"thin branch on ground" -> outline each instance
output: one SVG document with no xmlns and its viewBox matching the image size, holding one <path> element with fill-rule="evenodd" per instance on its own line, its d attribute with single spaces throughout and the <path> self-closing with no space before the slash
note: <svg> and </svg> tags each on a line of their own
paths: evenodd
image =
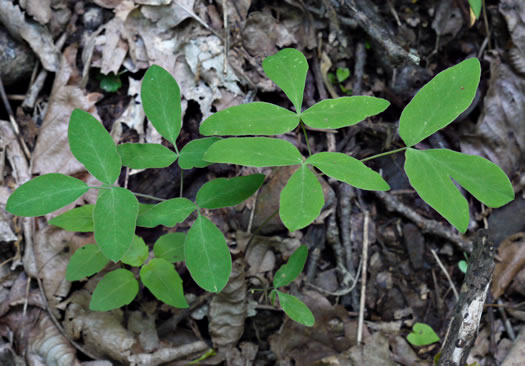
<svg viewBox="0 0 525 366">
<path fill-rule="evenodd" d="M 431 252 L 439 266 L 442 271 L 447 279 L 456 299 L 456 301 L 459 300 L 459 295 L 454 283 L 451 278 L 448 272 L 441 261 L 436 252 L 434 249 L 431 249 Z"/>
</svg>

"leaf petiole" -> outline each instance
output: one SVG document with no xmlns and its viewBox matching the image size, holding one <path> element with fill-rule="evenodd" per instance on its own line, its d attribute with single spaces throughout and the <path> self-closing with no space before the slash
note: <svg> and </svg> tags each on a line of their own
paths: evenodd
<svg viewBox="0 0 525 366">
<path fill-rule="evenodd" d="M 362 162 L 363 162 L 371 160 L 385 156 L 391 155 L 399 152 L 404 151 L 408 148 L 407 147 L 403 147 L 401 148 L 385 152 L 378 154 L 362 159 L 359 160 Z"/>
</svg>

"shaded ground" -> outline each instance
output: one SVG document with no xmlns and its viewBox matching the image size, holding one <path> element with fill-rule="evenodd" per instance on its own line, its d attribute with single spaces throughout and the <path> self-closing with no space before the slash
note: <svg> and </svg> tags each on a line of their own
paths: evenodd
<svg viewBox="0 0 525 366">
<path fill-rule="evenodd" d="M 494 365 L 522 364 L 523 337 L 518 334 L 525 313 L 520 306 L 525 294 L 525 252 L 522 166 L 525 136 L 522 120 L 525 110 L 525 5 L 519 0 L 487 1 L 480 19 L 471 19 L 467 0 L 233 1 L 176 0 L 4 1 L 0 1 L 0 76 L 9 100 L 0 110 L 0 158 L 0 365 L 130 365 L 187 364 L 212 348 L 217 352 L 199 364 L 267 365 L 430 365 L 443 343 L 464 276 L 457 265 L 472 248 L 472 241 L 479 228 L 486 228 L 498 251 L 494 277 L 469 364 Z M 289 169 L 259 170 L 269 177 L 257 195 L 233 209 L 215 210 L 212 219 L 227 237 L 235 263 L 228 291 L 215 297 L 202 292 L 182 265 L 178 268 L 192 310 L 180 310 L 161 304 L 144 288 L 134 302 L 123 309 L 106 313 L 89 312 L 87 303 L 96 284 L 111 267 L 84 282 L 70 284 L 64 278 L 68 260 L 76 249 L 94 240 L 90 234 L 69 233 L 47 225 L 48 220 L 60 212 L 27 221 L 4 212 L 5 202 L 15 188 L 35 175 L 58 172 L 88 180 L 86 171 L 72 156 L 67 145 L 67 126 L 72 109 L 80 107 L 100 119 L 117 142 L 161 142 L 170 147 L 144 118 L 140 97 L 140 81 L 148 65 L 159 64 L 171 72 L 181 86 L 184 124 L 179 148 L 198 136 L 199 123 L 215 111 L 257 99 L 293 108 L 283 93 L 263 75 L 261 60 L 285 47 L 297 48 L 305 54 L 310 64 L 305 93 L 306 108 L 323 99 L 349 95 L 374 95 L 391 101 L 389 110 L 360 124 L 328 133 L 309 131 L 311 149 L 344 152 L 360 158 L 404 146 L 396 132 L 399 115 L 418 89 L 436 73 L 469 57 L 478 57 L 483 67 L 479 92 L 470 108 L 451 125 L 421 143 L 420 148 L 446 148 L 487 157 L 503 168 L 513 182 L 517 199 L 502 209 L 487 209 L 469 196 L 471 220 L 467 234 L 463 237 L 415 194 L 403 172 L 403 155 L 394 155 L 369 162 L 371 167 L 381 172 L 392 188 L 388 193 L 367 193 L 327 179 L 324 183 L 326 205 L 320 219 L 306 229 L 289 234 L 276 216 L 253 234 L 278 207 L 279 191 L 291 173 Z M 289 287 L 289 292 L 298 295 L 312 309 L 317 321 L 313 330 L 289 321 L 258 289 L 268 287 L 276 270 L 300 244 L 308 244 L 310 253 L 305 273 Z M 165 198 L 179 196 L 181 173 L 175 163 L 171 168 L 124 172 L 119 182 L 134 191 Z M 216 164 L 184 174 L 184 197 L 194 198 L 199 187 L 209 179 L 251 173 L 252 169 Z M 413 348 L 405 339 L 415 321 L 426 323 L 435 330 L 443 342 Z M 137 233 L 151 246 L 160 235 L 173 231 L 186 231 L 195 217 L 174 228 L 139 229 Z M 364 242 L 368 243 L 367 278 L 365 288 L 364 327 L 358 331 Z M 307 144 L 298 133 L 282 135 L 305 152 Z M 89 193 L 75 204 L 94 203 L 96 197 Z"/>
</svg>

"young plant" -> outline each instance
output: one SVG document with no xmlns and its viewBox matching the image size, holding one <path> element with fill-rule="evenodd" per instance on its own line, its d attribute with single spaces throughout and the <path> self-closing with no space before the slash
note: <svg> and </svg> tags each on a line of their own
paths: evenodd
<svg viewBox="0 0 525 366">
<path fill-rule="evenodd" d="M 440 341 L 440 338 L 430 326 L 424 323 L 420 323 L 416 322 L 413 326 L 411 333 L 407 335 L 407 341 L 414 346 L 418 347 L 422 346 L 426 346 Z"/>
</svg>

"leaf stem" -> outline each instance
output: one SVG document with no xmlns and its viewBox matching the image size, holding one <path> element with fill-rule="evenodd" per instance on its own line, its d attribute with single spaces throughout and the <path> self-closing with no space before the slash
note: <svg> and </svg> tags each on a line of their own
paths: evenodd
<svg viewBox="0 0 525 366">
<path fill-rule="evenodd" d="M 131 191 L 135 196 L 140 197 L 141 197 L 153 200 L 160 201 L 166 201 L 166 199 L 160 198 L 154 196 L 138 193 Z"/>
<path fill-rule="evenodd" d="M 409 147 L 403 147 L 401 148 L 385 152 L 368 157 L 360 160 L 362 162 L 368 161 L 371 160 L 385 156 L 393 154 L 406 150 Z"/>
<path fill-rule="evenodd" d="M 182 169 L 180 169 L 180 188 L 179 197 L 183 198 L 183 192 L 184 176 L 184 170 Z"/>
<path fill-rule="evenodd" d="M 304 134 L 306 143 L 309 156 L 311 156 L 312 155 L 310 146 L 309 141 L 307 134 L 306 129 L 303 122 L 301 121 L 300 123 Z"/>
</svg>

